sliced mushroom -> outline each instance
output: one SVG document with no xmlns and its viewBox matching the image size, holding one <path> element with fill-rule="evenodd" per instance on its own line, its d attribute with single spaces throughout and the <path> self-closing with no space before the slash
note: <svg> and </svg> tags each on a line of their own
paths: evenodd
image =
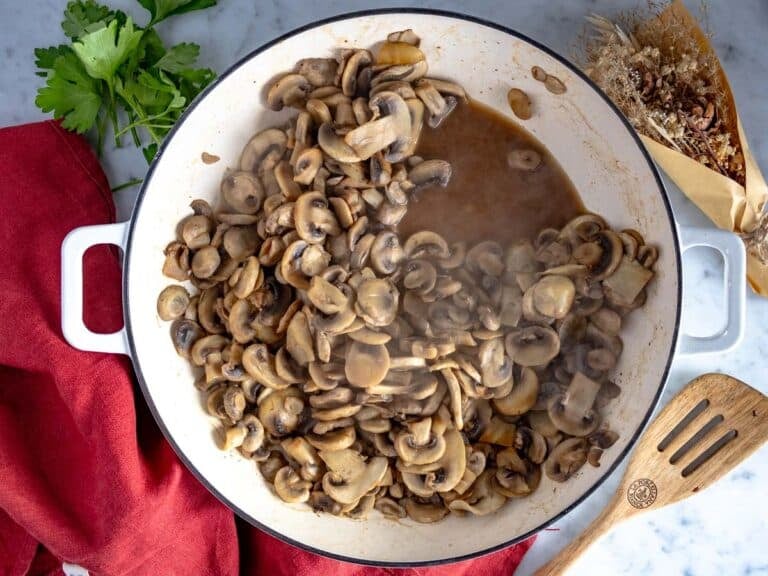
<svg viewBox="0 0 768 576">
<path fill-rule="evenodd" d="M 506 337 L 505 343 L 507 353 L 513 362 L 522 366 L 544 366 L 558 354 L 560 347 L 559 338 L 556 332 L 547 326 L 539 325 L 531 325 L 509 333 Z"/>
<path fill-rule="evenodd" d="M 319 244 L 324 242 L 327 235 L 335 236 L 340 234 L 341 230 L 334 214 L 329 207 L 327 198 L 321 192 L 306 192 L 296 200 L 293 213 L 296 229 L 301 239 L 311 244 Z"/>
<path fill-rule="evenodd" d="M 393 322 L 398 308 L 399 294 L 397 288 L 389 281 L 382 279 L 370 279 L 362 282 L 357 289 L 357 300 L 355 304 L 355 309 L 357 313 L 368 325 L 378 327 L 387 326 Z"/>
<path fill-rule="evenodd" d="M 447 259 L 451 254 L 446 241 L 437 233 L 430 231 L 423 231 L 412 234 L 407 240 L 404 245 L 405 254 L 407 258 L 412 259 L 422 257 L 434 257 L 443 259 Z"/>
<path fill-rule="evenodd" d="M 303 396 L 297 388 L 291 387 L 281 390 L 274 390 L 260 402 L 258 410 L 258 417 L 267 432 L 274 437 L 278 438 L 294 432 L 300 425 L 304 408 Z"/>
<path fill-rule="evenodd" d="M 385 345 L 374 345 L 353 341 L 347 351 L 345 366 L 345 373 L 348 381 L 354 386 L 361 388 L 368 388 L 376 385 L 383 381 L 389 369 L 390 361 L 389 353 Z"/>
<path fill-rule="evenodd" d="M 319 127 L 318 134 L 318 143 L 320 147 L 326 155 L 339 162 L 346 163 L 352 163 L 361 161 L 361 159 L 350 145 L 346 143 L 344 139 L 337 134 L 330 123 L 324 123 Z"/>
<path fill-rule="evenodd" d="M 308 148 L 299 154 L 296 161 L 295 168 L 296 175 L 292 178 L 296 182 L 308 186 L 313 182 L 316 175 L 322 164 L 322 152 L 317 148 Z"/>
<path fill-rule="evenodd" d="M 550 418 L 557 428 L 566 433 L 573 436 L 586 436 L 592 433 L 600 423 L 599 415 L 593 408 L 595 400 L 600 389 L 600 384 L 592 380 L 580 372 L 576 372 L 566 392 L 553 398 L 549 405 L 548 411 Z"/>
<path fill-rule="evenodd" d="M 505 346 L 502 338 L 494 338 L 483 342 L 480 346 L 479 351 L 480 368 L 482 375 L 482 384 L 489 388 L 497 388 L 509 382 L 512 378 L 512 372 L 513 364 L 509 357 L 505 352 Z"/>
<path fill-rule="evenodd" d="M 571 279 L 565 276 L 557 275 L 548 275 L 540 279 L 532 288 L 532 294 L 533 304 L 538 313 L 550 318 L 560 319 L 566 316 L 570 310 L 575 298 L 575 287 Z"/>
<path fill-rule="evenodd" d="M 415 187 L 416 190 L 431 186 L 447 187 L 452 174 L 452 167 L 447 161 L 434 159 L 432 160 L 426 160 L 420 163 L 409 172 L 408 179 Z"/>
<path fill-rule="evenodd" d="M 409 108 L 404 99 L 397 93 L 390 91 L 381 91 L 372 96 L 369 101 L 369 106 L 375 117 L 390 118 L 395 138 L 388 147 L 384 154 L 384 158 L 389 162 L 399 162 L 403 160 L 412 146 L 411 119 Z"/>
<path fill-rule="evenodd" d="M 521 367 L 520 376 L 514 385 L 510 393 L 503 397 L 493 399 L 492 403 L 494 407 L 498 412 L 507 416 L 518 416 L 526 413 L 535 405 L 539 390 L 539 382 L 538 377 L 535 371 L 529 367 Z"/>
<path fill-rule="evenodd" d="M 557 482 L 564 482 L 572 476 L 583 466 L 587 459 L 587 452 L 588 448 L 587 441 L 583 438 L 569 438 L 559 444 L 552 450 L 544 463 L 544 472 L 551 479 Z"/>
<path fill-rule="evenodd" d="M 404 258 L 404 251 L 400 244 L 399 237 L 394 232 L 385 230 L 379 233 L 376 237 L 371 247 L 370 254 L 370 261 L 373 268 L 378 274 L 389 275 L 394 273 Z"/>
<path fill-rule="evenodd" d="M 287 147 L 287 135 L 281 130 L 273 128 L 269 128 L 255 135 L 244 148 L 241 155 L 239 164 L 242 171 L 251 172 L 257 174 L 272 171 L 282 157 Z"/>
<path fill-rule="evenodd" d="M 492 469 L 487 469 L 481 473 L 469 491 L 461 497 L 450 502 L 449 509 L 453 511 L 465 511 L 480 516 L 492 513 L 499 509 L 505 503 L 506 499 L 503 495 L 493 488 L 492 481 L 496 471 Z"/>
<path fill-rule="evenodd" d="M 307 79 L 301 74 L 287 74 L 274 83 L 267 94 L 267 104 L 272 110 L 279 111 L 285 106 L 303 105 L 305 98 L 311 89 L 311 85 Z"/>
<path fill-rule="evenodd" d="M 320 450 L 319 455 L 326 465 L 329 471 L 323 476 L 322 485 L 325 493 L 340 504 L 352 504 L 358 502 L 360 498 L 379 484 L 384 477 L 388 469 L 388 462 L 386 458 L 377 456 L 364 461 L 359 453 L 350 449 L 331 451 Z"/>
<path fill-rule="evenodd" d="M 432 430 L 432 418 L 427 417 L 407 424 L 408 429 L 401 432 L 396 436 L 393 443 L 398 456 L 404 461 L 411 464 L 427 464 L 438 461 L 446 452 L 446 440 L 444 436 L 434 434 Z"/>
<path fill-rule="evenodd" d="M 308 501 L 310 496 L 311 482 L 304 480 L 289 466 L 285 466 L 276 473 L 274 480 L 275 491 L 282 500 L 288 503 L 299 503 Z"/>
<path fill-rule="evenodd" d="M 177 285 L 170 285 L 163 290 L 160 294 L 157 301 L 157 312 L 162 320 L 174 320 L 183 316 L 190 302 L 190 298 L 189 294 L 184 287 Z"/>
<path fill-rule="evenodd" d="M 416 94 L 430 113 L 428 123 L 431 128 L 437 128 L 452 111 L 456 106 L 458 101 L 455 97 L 451 96 L 444 98 L 435 87 L 430 80 L 422 79 L 415 82 L 415 90 Z"/>
<path fill-rule="evenodd" d="M 246 214 L 256 214 L 261 207 L 265 194 L 262 184 L 256 175 L 251 172 L 243 171 L 237 171 L 224 178 L 221 185 L 221 192 L 225 201 L 231 208 L 239 213 Z"/>
</svg>

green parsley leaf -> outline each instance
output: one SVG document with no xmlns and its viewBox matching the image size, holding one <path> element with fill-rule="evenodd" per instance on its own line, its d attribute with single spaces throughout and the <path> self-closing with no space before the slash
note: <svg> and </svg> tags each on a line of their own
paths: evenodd
<svg viewBox="0 0 768 576">
<path fill-rule="evenodd" d="M 58 57 L 67 55 L 68 53 L 72 53 L 70 47 L 65 45 L 61 45 L 45 48 L 36 48 L 34 52 L 36 59 L 35 64 L 41 71 L 48 70 L 52 70 Z M 46 76 L 47 72 L 39 72 L 38 74 L 42 76 Z"/>
<path fill-rule="evenodd" d="M 178 15 L 189 12 L 204 9 L 213 6 L 217 4 L 217 0 L 138 0 L 143 7 L 151 13 L 151 21 L 149 27 L 171 16 Z"/>
<path fill-rule="evenodd" d="M 90 33 L 73 43 L 72 48 L 83 63 L 87 72 L 91 77 L 105 80 L 111 85 L 117 69 L 137 47 L 143 34 L 142 30 L 135 30 L 130 16 L 125 24 L 121 28 L 118 36 L 118 23 L 115 19 L 105 28 Z"/>
<path fill-rule="evenodd" d="M 81 62 L 72 51 L 58 57 L 53 65 L 53 69 L 44 87 L 39 90 L 35 102 L 38 107 L 44 112 L 53 112 L 55 118 L 62 118 L 62 127 L 81 133 L 88 131 L 95 124 L 101 104 L 101 96 L 98 89 L 98 85 L 86 72 Z"/>
<path fill-rule="evenodd" d="M 147 163 L 150 164 L 154 158 L 157 153 L 158 147 L 157 143 L 152 143 L 142 149 L 142 152 Z"/>
<path fill-rule="evenodd" d="M 77 39 L 96 28 L 104 27 L 114 18 L 116 13 L 109 8 L 99 4 L 92 0 L 69 1 L 64 12 L 64 19 L 61 25 L 64 32 L 67 36 L 73 39 Z"/>
<path fill-rule="evenodd" d="M 155 66 L 160 69 L 172 73 L 178 73 L 186 69 L 190 69 L 196 61 L 200 51 L 199 45 L 192 43 L 182 43 L 174 46 L 156 62 Z"/>
</svg>

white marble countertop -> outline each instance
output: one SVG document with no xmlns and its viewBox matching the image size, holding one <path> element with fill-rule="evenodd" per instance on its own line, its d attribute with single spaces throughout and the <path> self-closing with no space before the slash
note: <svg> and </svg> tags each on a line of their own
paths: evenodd
<svg viewBox="0 0 768 576">
<path fill-rule="evenodd" d="M 576 575 L 629 575 L 698 576 L 768 574 L 768 445 L 712 488 L 684 502 L 627 522 L 595 545 L 569 573 Z M 194 40 L 202 46 L 202 63 L 221 71 L 243 55 L 282 33 L 322 17 L 374 6 L 369 2 L 335 0 L 328 2 L 222 0 L 216 8 L 182 17 L 160 29 L 168 42 Z M 768 62 L 763 48 L 768 27 L 768 2 L 764 0 L 709 0 L 709 14 L 717 51 L 729 76 L 752 147 L 763 169 L 768 171 Z M 61 0 L 32 0 L 13 2 L 0 1 L 0 127 L 43 119 L 33 100 L 41 79 L 34 75 L 32 49 L 65 41 L 58 24 L 65 2 Z M 642 0 L 514 0 L 429 0 L 423 3 L 400 1 L 385 3 L 389 6 L 417 5 L 470 13 L 516 29 L 564 54 L 570 54 L 584 16 L 591 12 L 611 15 Z M 768 301 L 748 294 L 746 343 L 726 355 L 675 361 L 662 402 L 666 401 L 691 378 L 706 371 L 724 371 L 767 393 L 766 368 L 768 353 Z M 721 264 L 713 254 L 693 250 L 685 256 L 685 330 L 701 335 L 715 331 L 721 321 Z M 553 527 L 558 530 L 542 532 L 517 574 L 527 576 L 575 536 L 598 514 L 619 481 L 616 473 L 595 494 Z M 144 174 L 147 166 L 137 149 L 108 150 L 102 162 L 113 185 Z M 709 226 L 707 219 L 668 181 L 676 216 L 680 224 Z M 137 192 L 135 188 L 117 194 L 119 220 L 128 219 Z M 111 0 L 107 3 L 139 15 L 138 5 L 130 0 Z M 686 0 L 693 9 L 699 2 Z"/>
</svg>

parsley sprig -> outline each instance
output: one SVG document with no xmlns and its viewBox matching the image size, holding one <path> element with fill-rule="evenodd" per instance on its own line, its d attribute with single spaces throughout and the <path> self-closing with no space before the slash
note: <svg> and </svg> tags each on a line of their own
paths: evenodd
<svg viewBox="0 0 768 576">
<path fill-rule="evenodd" d="M 153 26 L 173 16 L 214 6 L 218 0 L 137 0 L 149 12 L 150 20 L 146 27 L 138 27 L 126 13 L 99 4 L 94 0 L 74 0 L 67 4 L 61 26 L 72 44 L 35 49 L 37 74 L 46 78 L 46 84 L 38 90 L 35 103 L 44 112 L 53 112 L 54 117 L 62 120 L 62 127 L 82 134 L 94 129 L 101 152 L 107 128 L 111 124 L 116 145 L 120 146 L 124 135 L 130 133 L 134 144 L 141 148 L 147 163 L 151 161 L 164 137 L 189 104 L 216 76 L 211 69 L 194 67 L 201 48 L 195 43 L 180 43 L 167 49 Z"/>
</svg>

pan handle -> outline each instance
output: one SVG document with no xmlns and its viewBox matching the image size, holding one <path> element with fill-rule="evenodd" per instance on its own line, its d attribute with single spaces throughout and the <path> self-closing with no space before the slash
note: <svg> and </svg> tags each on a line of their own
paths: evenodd
<svg viewBox="0 0 768 576">
<path fill-rule="evenodd" d="M 84 351 L 129 354 L 125 327 L 113 333 L 107 334 L 95 333 L 88 329 L 83 320 L 83 255 L 92 246 L 102 244 L 116 245 L 125 251 L 128 227 L 128 222 L 114 224 L 87 226 L 74 229 L 65 238 L 62 244 L 61 253 L 62 270 L 61 275 L 61 319 L 64 338 L 74 347 Z"/>
<path fill-rule="evenodd" d="M 726 323 L 721 331 L 708 336 L 701 337 L 683 333 L 679 341 L 678 352 L 683 355 L 692 355 L 725 352 L 737 346 L 744 336 L 746 307 L 746 252 L 742 240 L 734 233 L 712 228 L 681 227 L 680 232 L 682 253 L 693 247 L 703 246 L 713 249 L 721 254 L 724 264 L 724 289 L 727 311 Z"/>
</svg>

